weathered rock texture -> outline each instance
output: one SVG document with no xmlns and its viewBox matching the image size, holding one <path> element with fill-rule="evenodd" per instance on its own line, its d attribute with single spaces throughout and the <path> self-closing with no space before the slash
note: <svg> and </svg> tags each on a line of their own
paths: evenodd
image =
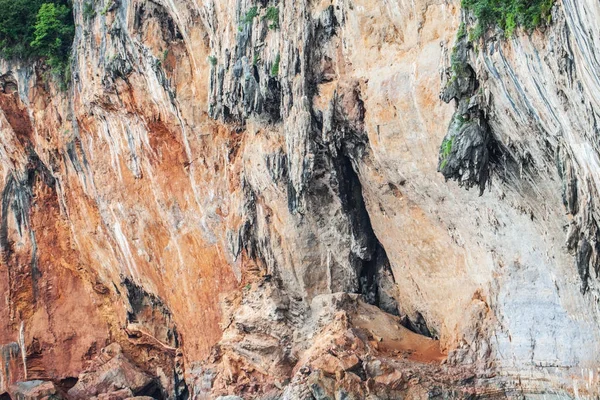
<svg viewBox="0 0 600 400">
<path fill-rule="evenodd" d="M 55 390 L 54 398 L 122 398 L 141 396 L 170 399 L 200 399 L 227 396 L 270 399 L 461 398 L 528 395 L 593 396 L 599 395 L 600 339 L 598 300 L 600 295 L 599 156 L 600 65 L 598 60 L 600 5 L 596 0 L 558 0 L 550 27 L 504 40 L 499 32 L 488 32 L 482 42 L 455 41 L 460 22 L 473 23 L 454 0 L 324 0 L 320 1 L 180 0 L 74 0 L 76 29 L 70 90 L 61 93 L 48 78 L 43 64 L 0 63 L 0 148 L 2 197 L 0 287 L 0 392 L 14 393 L 16 381 L 43 381 L 20 387 Z M 96 13 L 83 12 L 88 3 Z"/>
</svg>

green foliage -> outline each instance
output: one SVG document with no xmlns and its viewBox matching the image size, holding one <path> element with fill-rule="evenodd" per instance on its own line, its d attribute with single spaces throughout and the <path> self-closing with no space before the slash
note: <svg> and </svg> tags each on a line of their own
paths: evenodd
<svg viewBox="0 0 600 400">
<path fill-rule="evenodd" d="M 35 51 L 31 48 L 30 44 L 34 39 L 34 33 L 38 12 L 42 6 L 47 1 L 41 0 L 0 0 L 0 56 L 4 58 L 11 58 L 16 57 L 25 58 L 35 55 Z M 64 5 L 71 8 L 70 2 L 66 0 L 56 0 L 52 3 L 58 6 Z M 72 16 L 67 23 L 73 25 Z"/>
<path fill-rule="evenodd" d="M 258 14 L 258 7 L 256 6 L 252 6 L 254 7 L 251 7 L 242 19 L 242 21 L 240 22 L 248 24 L 252 23 L 254 19 Z"/>
<path fill-rule="evenodd" d="M 269 27 L 270 29 L 274 30 L 279 28 L 279 8 L 275 6 L 272 6 L 267 8 L 265 15 L 261 19 L 270 22 Z M 252 6 L 240 20 L 240 24 L 238 27 L 238 32 L 243 32 L 244 25 L 252 24 L 254 20 L 259 14 L 259 10 L 257 6 Z"/>
<path fill-rule="evenodd" d="M 441 156 L 442 162 L 440 166 L 440 169 L 444 169 L 448 162 L 449 157 L 451 153 L 453 147 L 454 137 L 450 138 L 452 139 L 445 139 L 442 144 L 441 149 Z"/>
<path fill-rule="evenodd" d="M 217 58 L 214 56 L 209 56 L 208 58 L 209 62 L 212 66 L 216 66 L 217 64 Z"/>
<path fill-rule="evenodd" d="M 94 0 L 89 0 L 91 1 L 85 1 L 83 4 L 83 8 L 82 12 L 83 16 L 86 21 L 91 19 L 95 17 L 96 15 Z"/>
<path fill-rule="evenodd" d="M 2 57 L 6 58 L 17 57 L 24 57 L 31 54 L 31 50 L 29 44 L 33 38 L 33 27 L 35 23 L 35 19 L 40 6 L 41 2 L 30 1 L 0 0 L 0 49 Z"/>
<path fill-rule="evenodd" d="M 22 59 L 43 58 L 52 69 L 53 73 L 61 78 L 63 85 L 66 80 L 70 79 L 69 59 L 74 33 L 74 25 L 72 13 L 72 0 L 55 0 L 51 2 L 40 0 L 0 0 L 0 57 L 7 59 L 18 58 Z"/>
<path fill-rule="evenodd" d="M 67 5 L 57 5 L 53 3 L 44 3 L 38 11 L 36 21 L 34 33 L 34 38 L 30 45 L 37 55 L 44 58 L 55 74 L 64 77 L 69 65 L 68 60 L 71 48 L 74 32 L 74 27 L 72 23 L 72 11 Z"/>
<path fill-rule="evenodd" d="M 472 42 L 477 40 L 481 37 L 483 36 L 483 25 L 478 23 L 474 28 L 469 30 L 469 36 L 468 40 Z"/>
<path fill-rule="evenodd" d="M 479 22 L 471 36 L 474 39 L 478 39 L 490 27 L 497 26 L 504 30 L 506 36 L 511 37 L 517 27 L 522 27 L 529 31 L 533 30 L 545 23 L 549 23 L 551 16 L 551 10 L 555 0 L 462 0 L 462 7 L 466 10 L 472 12 Z"/>
<path fill-rule="evenodd" d="M 459 29 L 457 33 L 457 41 L 461 40 L 462 39 L 467 36 L 467 31 L 466 26 L 464 22 L 461 22 Z"/>
<path fill-rule="evenodd" d="M 452 50 L 450 63 L 451 61 L 451 69 L 455 78 L 463 72 L 464 70 L 463 62 L 462 61 L 459 57 L 458 51 L 458 47 L 456 45 Z"/>
<path fill-rule="evenodd" d="M 261 60 L 260 54 L 259 53 L 255 53 L 253 59 L 253 66 L 256 66 Z"/>
<path fill-rule="evenodd" d="M 461 114 L 457 114 L 456 117 L 456 119 L 459 125 L 459 128 L 461 128 L 468 120 L 462 115 Z"/>
<path fill-rule="evenodd" d="M 278 54 L 275 59 L 275 61 L 271 68 L 271 76 L 274 77 L 278 76 L 279 75 L 279 71 L 281 58 L 280 54 Z"/>
<path fill-rule="evenodd" d="M 101 15 L 104 16 L 108 13 L 108 11 L 113 3 L 115 1 L 111 0 L 106 0 L 105 6 L 104 7 L 101 12 Z"/>
<path fill-rule="evenodd" d="M 275 6 L 272 6 L 267 9 L 266 15 L 262 18 L 270 22 L 269 27 L 270 29 L 274 30 L 279 28 L 279 8 Z"/>
</svg>

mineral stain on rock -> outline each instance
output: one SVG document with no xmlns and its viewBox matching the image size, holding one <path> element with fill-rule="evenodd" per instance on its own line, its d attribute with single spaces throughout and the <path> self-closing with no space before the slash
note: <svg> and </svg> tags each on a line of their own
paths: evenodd
<svg viewBox="0 0 600 400">
<path fill-rule="evenodd" d="M 27 33 L 5 23 L 0 63 L 0 399 L 248 399 L 597 398 L 600 394 L 600 333 L 599 327 L 600 216 L 599 77 L 600 5 L 596 0 L 562 1 L 319 0 L 313 1 L 73 0 L 74 36 L 70 59 L 58 71 L 48 57 L 10 55 L 6 46 Z M 42 15 L 33 28 L 60 29 L 60 15 Z M 0 8 L 1 21 L 19 5 L 42 7 L 42 2 L 13 1 Z"/>
</svg>

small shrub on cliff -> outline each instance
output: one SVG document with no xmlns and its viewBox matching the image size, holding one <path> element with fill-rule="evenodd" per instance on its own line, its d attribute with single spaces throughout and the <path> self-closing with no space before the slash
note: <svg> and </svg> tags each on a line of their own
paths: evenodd
<svg viewBox="0 0 600 400">
<path fill-rule="evenodd" d="M 451 139 L 444 139 L 444 140 L 441 147 L 441 159 L 440 170 L 443 170 L 447 164 L 453 147 L 454 138 L 449 138 Z"/>
<path fill-rule="evenodd" d="M 106 2 L 103 9 L 102 9 L 100 14 L 103 16 L 106 16 L 109 10 L 113 3 L 113 0 L 106 0 Z"/>
<path fill-rule="evenodd" d="M 279 71 L 281 58 L 280 54 L 278 54 L 275 59 L 275 61 L 271 68 L 271 75 L 272 77 L 276 77 L 279 75 Z"/>
<path fill-rule="evenodd" d="M 466 10 L 472 12 L 479 22 L 472 34 L 472 38 L 478 39 L 489 27 L 497 26 L 504 30 L 507 37 L 511 37 L 517 27 L 522 27 L 529 31 L 531 31 L 545 23 L 549 23 L 551 17 L 550 13 L 555 0 L 462 0 L 462 7 Z"/>
<path fill-rule="evenodd" d="M 459 29 L 456 36 L 457 36 L 457 41 L 462 39 L 467 36 L 467 31 L 466 24 L 463 22 L 460 23 Z"/>
<path fill-rule="evenodd" d="M 251 7 L 242 19 L 242 22 L 248 24 L 252 23 L 254 19 L 258 14 L 258 7 L 254 6 L 252 7 Z"/>
<path fill-rule="evenodd" d="M 269 27 L 270 29 L 274 30 L 279 28 L 279 8 L 274 6 L 272 6 L 267 9 L 266 15 L 262 18 L 270 22 Z"/>
</svg>

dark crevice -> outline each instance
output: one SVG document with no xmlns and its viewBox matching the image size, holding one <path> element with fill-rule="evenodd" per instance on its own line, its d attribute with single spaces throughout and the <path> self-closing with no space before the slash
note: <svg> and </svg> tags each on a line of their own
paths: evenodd
<svg viewBox="0 0 600 400">
<path fill-rule="evenodd" d="M 186 381 L 185 383 L 183 365 L 176 363 L 175 369 L 173 374 L 175 397 L 176 400 L 188 400 L 190 396 L 188 387 Z"/>
<path fill-rule="evenodd" d="M 78 377 L 68 377 L 63 379 L 62 379 L 56 384 L 59 388 L 64 390 L 67 391 L 75 386 L 78 381 Z"/>
<path fill-rule="evenodd" d="M 151 308 L 153 310 L 157 310 L 165 316 L 170 318 L 171 314 L 169 310 L 160 298 L 152 294 L 147 292 L 140 286 L 136 284 L 129 278 L 124 278 L 123 283 L 127 291 L 127 295 L 131 308 L 128 312 L 128 322 L 140 322 L 138 318 L 147 308 Z"/>
<path fill-rule="evenodd" d="M 368 375 L 362 363 L 358 363 L 357 365 L 347 371 L 355 374 L 360 378 L 362 382 L 366 382 L 368 379 Z"/>
<path fill-rule="evenodd" d="M 394 315 L 399 316 L 398 304 L 392 292 L 395 282 L 387 254 L 381 243 L 377 240 L 376 249 L 371 261 L 365 262 L 362 269 L 360 279 L 361 294 L 363 294 L 369 303 L 375 305 L 387 313 Z"/>
<path fill-rule="evenodd" d="M 358 292 L 369 303 L 392 315 L 401 316 L 396 298 L 396 284 L 386 251 L 374 232 L 363 194 L 358 165 L 363 160 L 369 149 L 368 138 L 364 132 L 364 123 L 365 109 L 358 86 L 337 95 L 334 100 L 334 113 L 328 125 L 335 129 L 332 134 L 335 150 L 329 152 L 337 155 L 333 160 L 339 185 L 339 194 L 344 212 L 349 217 L 353 237 L 358 251 L 351 255 L 351 263 L 356 267 L 359 274 L 359 287 Z M 417 312 L 413 319 L 407 316 L 402 316 L 402 325 L 414 332 L 429 337 L 436 338 L 436 334 L 428 325 L 423 315 Z M 317 115 L 316 121 L 320 121 Z"/>
<path fill-rule="evenodd" d="M 582 282 L 581 292 L 584 294 L 589 290 L 590 266 L 590 262 L 592 255 L 592 247 L 587 239 L 584 236 L 579 243 L 576 257 L 576 261 L 578 273 Z"/>
<path fill-rule="evenodd" d="M 362 192 L 362 185 L 357 174 L 352 165 L 350 158 L 342 154 L 334 163 L 336 167 L 339 181 L 339 194 L 343 210 L 350 220 L 351 229 L 360 249 L 360 253 L 355 255 L 364 261 L 370 261 L 374 253 L 377 240 L 373 231 L 369 215 L 364 200 Z"/>
<path fill-rule="evenodd" d="M 394 294 L 396 284 L 388 257 L 384 248 L 374 232 L 368 211 L 363 196 L 362 184 L 351 160 L 358 158 L 363 149 L 367 147 L 365 142 L 355 141 L 351 143 L 344 143 L 342 153 L 335 163 L 340 179 L 340 197 L 345 213 L 349 216 L 355 241 L 366 251 L 352 256 L 360 274 L 358 293 L 369 303 L 392 315 L 401 316 L 398 304 Z M 404 315 L 401 319 L 401 324 L 408 329 L 418 334 L 435 339 L 439 339 L 436 331 L 429 327 L 426 320 L 420 312 L 416 312 L 414 318 Z M 362 136 L 352 136 L 357 139 Z"/>
<path fill-rule="evenodd" d="M 416 312 L 415 318 L 411 320 L 411 319 L 406 316 L 402 317 L 402 325 L 408 329 L 414 332 L 430 338 L 439 339 L 432 332 L 428 326 L 426 321 L 423 316 L 420 312 Z"/>
<path fill-rule="evenodd" d="M 269 118 L 269 122 L 275 124 L 281 120 L 281 106 L 282 90 L 280 82 L 276 79 L 272 77 L 268 79 L 267 88 L 265 92 L 264 105 L 264 111 Z"/>
<path fill-rule="evenodd" d="M 65 398 L 65 399 L 69 398 L 68 395 L 68 391 L 76 385 L 78 381 L 78 377 L 68 377 L 54 382 L 54 384 L 56 388 L 59 395 L 61 395 L 57 398 Z"/>
<path fill-rule="evenodd" d="M 355 171 L 348 156 L 341 156 L 336 163 L 340 176 L 344 178 L 340 182 L 340 197 L 344 206 L 344 210 L 351 220 L 352 229 L 355 239 L 366 252 L 352 256 L 360 274 L 358 293 L 369 303 L 390 314 L 400 316 L 398 304 L 394 296 L 395 281 L 393 275 L 387 253 L 374 232 L 362 193 L 362 186 L 358 175 Z M 413 320 L 406 315 L 402 317 L 402 325 L 415 333 L 432 338 L 438 339 L 437 334 L 428 325 L 422 314 L 417 312 Z"/>
<path fill-rule="evenodd" d="M 144 387 L 138 391 L 134 392 L 134 396 L 146 396 L 154 398 L 156 400 L 165 400 L 166 398 L 164 391 L 157 379 L 154 379 L 148 384 Z"/>
<path fill-rule="evenodd" d="M 344 211 L 349 216 L 352 231 L 357 247 L 361 250 L 359 254 L 352 254 L 350 262 L 356 266 L 359 277 L 359 288 L 358 293 L 362 294 L 368 303 L 376 306 L 393 315 L 399 315 L 398 306 L 394 298 L 386 289 L 393 287 L 394 283 L 389 261 L 385 250 L 375 235 L 363 196 L 362 185 L 358 176 L 353 167 L 349 157 L 341 155 L 336 163 L 340 180 L 340 197 Z"/>
</svg>

